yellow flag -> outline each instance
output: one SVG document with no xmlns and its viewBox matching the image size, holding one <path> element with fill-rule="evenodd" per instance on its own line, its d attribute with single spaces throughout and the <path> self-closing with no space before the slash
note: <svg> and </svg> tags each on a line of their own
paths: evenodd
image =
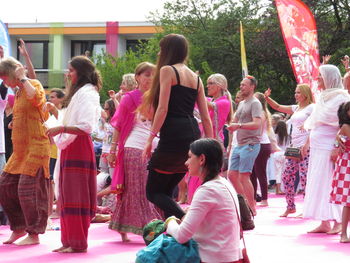
<svg viewBox="0 0 350 263">
<path fill-rule="evenodd" d="M 242 71 L 242 75 L 243 79 L 247 74 L 248 76 L 248 69 L 247 65 L 246 54 L 244 38 L 242 22 L 240 20 L 240 33 L 241 51 L 241 57 Z"/>
</svg>

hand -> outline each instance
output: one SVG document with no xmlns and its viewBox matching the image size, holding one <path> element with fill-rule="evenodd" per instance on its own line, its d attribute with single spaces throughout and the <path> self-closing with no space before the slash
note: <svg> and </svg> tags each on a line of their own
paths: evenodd
<svg viewBox="0 0 350 263">
<path fill-rule="evenodd" d="M 334 148 L 331 153 L 331 157 L 330 157 L 333 162 L 336 162 L 337 158 L 340 153 L 341 149 L 339 148 Z"/>
<path fill-rule="evenodd" d="M 43 106 L 43 111 L 46 112 L 50 112 L 50 113 L 55 109 L 55 105 L 54 104 L 50 102 L 46 102 Z"/>
<path fill-rule="evenodd" d="M 18 47 L 19 50 L 21 55 L 24 56 L 28 56 L 28 53 L 26 49 L 25 42 L 24 43 L 23 39 L 19 39 L 20 45 Z"/>
<path fill-rule="evenodd" d="M 109 90 L 108 92 L 109 98 L 114 99 L 115 98 L 115 94 L 116 94 L 114 90 Z"/>
<path fill-rule="evenodd" d="M 109 153 L 107 157 L 107 160 L 111 167 L 114 168 L 116 165 L 116 153 Z"/>
<path fill-rule="evenodd" d="M 346 149 L 345 142 L 342 138 L 342 136 L 338 133 L 336 136 L 336 141 L 337 141 L 339 145 L 339 149 L 342 151 L 344 151 Z"/>
<path fill-rule="evenodd" d="M 231 123 L 228 127 L 227 125 L 227 130 L 230 130 L 228 131 L 233 132 L 239 129 L 239 124 L 237 123 Z"/>
<path fill-rule="evenodd" d="M 301 147 L 301 154 L 303 158 L 307 156 L 308 154 L 309 146 L 310 145 L 306 144 L 305 145 Z"/>
<path fill-rule="evenodd" d="M 123 93 L 124 92 L 120 91 L 119 92 L 115 94 L 115 99 L 120 102 L 123 95 Z"/>
<path fill-rule="evenodd" d="M 152 145 L 153 137 L 152 140 L 149 136 L 149 139 L 148 139 L 142 154 L 142 160 L 144 161 L 148 160 L 151 156 Z"/>
<path fill-rule="evenodd" d="M 17 67 L 15 71 L 15 75 L 18 80 L 20 80 L 26 78 L 26 74 L 24 73 L 26 73 L 25 69 L 22 65 L 18 64 L 20 65 L 17 65 Z"/>
<path fill-rule="evenodd" d="M 264 93 L 265 98 L 269 97 L 271 94 L 271 90 L 269 87 Z"/>
<path fill-rule="evenodd" d="M 342 64 L 344 65 L 345 69 L 348 69 L 349 67 L 349 57 L 350 56 L 346 55 L 341 59 Z"/>
<path fill-rule="evenodd" d="M 330 59 L 331 59 L 331 55 L 324 55 L 326 56 L 322 56 L 322 65 L 328 64 Z"/>
<path fill-rule="evenodd" d="M 56 126 L 58 127 L 54 127 L 47 130 L 46 134 L 51 137 L 52 137 L 63 132 L 64 128 L 63 126 Z"/>
</svg>

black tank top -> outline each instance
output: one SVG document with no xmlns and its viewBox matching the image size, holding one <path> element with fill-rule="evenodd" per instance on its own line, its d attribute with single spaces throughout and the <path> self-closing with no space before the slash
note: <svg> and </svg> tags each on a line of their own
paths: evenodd
<svg viewBox="0 0 350 263">
<path fill-rule="evenodd" d="M 176 76 L 177 84 L 172 86 L 171 89 L 170 97 L 169 101 L 167 117 L 184 117 L 193 116 L 193 112 L 198 93 L 199 83 L 199 75 L 198 77 L 197 90 L 181 85 L 180 82 L 180 78 L 179 74 L 177 70 L 174 66 L 170 66 L 174 69 Z"/>
</svg>

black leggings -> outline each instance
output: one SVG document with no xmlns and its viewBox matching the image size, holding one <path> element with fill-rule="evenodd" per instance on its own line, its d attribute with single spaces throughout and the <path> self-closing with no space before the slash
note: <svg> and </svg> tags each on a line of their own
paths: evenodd
<svg viewBox="0 0 350 263">
<path fill-rule="evenodd" d="M 146 188 L 146 195 L 148 200 L 164 211 L 165 219 L 171 216 L 175 216 L 180 219 L 186 214 L 184 212 L 181 208 L 177 203 L 173 200 L 172 195 L 175 188 L 182 179 L 186 173 L 165 174 L 157 172 L 153 170 L 149 170 Z"/>
</svg>

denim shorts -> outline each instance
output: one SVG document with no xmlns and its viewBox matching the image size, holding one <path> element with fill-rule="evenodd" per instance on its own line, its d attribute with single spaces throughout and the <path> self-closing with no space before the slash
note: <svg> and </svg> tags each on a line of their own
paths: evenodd
<svg viewBox="0 0 350 263">
<path fill-rule="evenodd" d="M 253 169 L 254 163 L 257 157 L 260 150 L 260 145 L 259 143 L 257 144 L 250 144 L 239 146 L 234 147 L 234 148 L 231 153 L 230 159 L 229 170 L 232 171 L 238 171 L 241 173 L 251 173 Z"/>
</svg>

